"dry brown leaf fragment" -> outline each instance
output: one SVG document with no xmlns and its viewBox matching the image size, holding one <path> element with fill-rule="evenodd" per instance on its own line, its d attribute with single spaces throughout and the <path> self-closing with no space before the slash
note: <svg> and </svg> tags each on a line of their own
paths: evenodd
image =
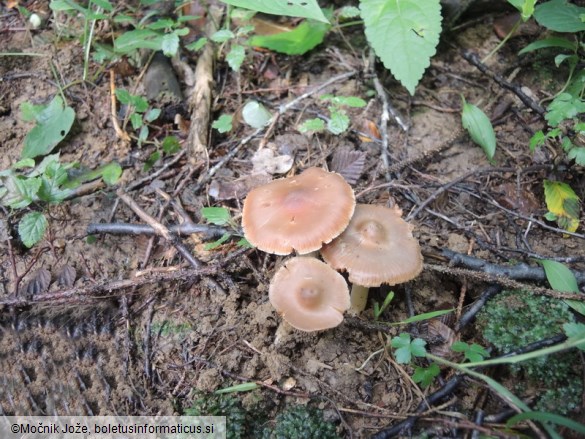
<svg viewBox="0 0 585 439">
<path fill-rule="evenodd" d="M 372 142 L 375 140 L 381 140 L 381 136 L 376 124 L 372 121 L 366 118 L 362 123 L 361 132 L 366 135 L 358 135 L 360 141 L 365 142 Z"/>
<path fill-rule="evenodd" d="M 211 182 L 208 192 L 209 196 L 217 200 L 228 200 L 240 198 L 246 196 L 250 190 L 267 183 L 271 180 L 271 176 L 265 173 L 261 173 L 257 174 L 251 174 L 232 181 L 223 181 L 219 179 L 216 179 Z"/>
<path fill-rule="evenodd" d="M 67 264 L 62 267 L 59 271 L 57 275 L 57 281 L 60 286 L 65 287 L 72 287 L 76 279 L 76 275 L 77 273 L 75 268 Z"/>
<path fill-rule="evenodd" d="M 27 284 L 25 289 L 28 296 L 30 297 L 47 291 L 51 281 L 51 274 L 46 268 L 41 268 L 35 272 L 33 276 Z"/>
<path fill-rule="evenodd" d="M 361 151 L 353 151 L 346 147 L 341 147 L 336 150 L 331 161 L 331 171 L 336 172 L 343 176 L 346 181 L 351 185 L 356 184 L 360 177 L 365 164 L 366 154 Z"/>
</svg>

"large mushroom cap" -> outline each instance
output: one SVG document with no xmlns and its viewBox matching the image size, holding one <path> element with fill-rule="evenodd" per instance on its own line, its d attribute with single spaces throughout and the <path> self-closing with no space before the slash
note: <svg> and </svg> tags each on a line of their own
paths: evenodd
<svg viewBox="0 0 585 439">
<path fill-rule="evenodd" d="M 350 282 L 367 287 L 376 287 L 384 283 L 391 285 L 402 283 L 415 278 L 422 269 L 423 261 L 419 244 L 412 234 L 412 226 L 401 218 L 402 211 L 398 207 L 388 208 L 382 206 L 357 204 L 354 215 L 345 231 L 336 239 L 321 249 L 322 258 L 336 270 L 348 270 Z"/>
<path fill-rule="evenodd" d="M 348 224 L 355 208 L 355 198 L 352 188 L 340 175 L 317 168 L 309 168 L 300 175 L 278 180 L 254 189 L 248 194 L 243 206 L 242 223 L 246 239 L 253 245 L 265 252 L 283 255 L 289 254 L 295 249 L 300 255 L 321 249 L 323 243 L 329 242 L 343 231 Z"/>
<path fill-rule="evenodd" d="M 324 263 L 312 257 L 294 257 L 286 262 L 277 272 L 271 282 L 269 290 L 269 300 L 276 309 L 291 326 L 304 331 L 315 331 L 331 328 L 339 325 L 343 319 L 343 314 L 350 306 L 350 299 L 348 287 L 343 277 L 337 272 Z"/>
</svg>

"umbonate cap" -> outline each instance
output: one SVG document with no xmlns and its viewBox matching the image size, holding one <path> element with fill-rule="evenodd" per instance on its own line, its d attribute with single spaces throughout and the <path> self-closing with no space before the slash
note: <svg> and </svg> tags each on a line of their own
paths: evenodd
<svg viewBox="0 0 585 439">
<path fill-rule="evenodd" d="M 294 257 L 286 262 L 275 274 L 270 284 L 269 291 L 269 300 L 276 309 L 291 326 L 304 331 L 315 331 L 331 328 L 339 325 L 343 320 L 343 314 L 350 306 L 350 297 L 347 283 L 341 275 L 326 264 L 313 257 Z"/>
</svg>

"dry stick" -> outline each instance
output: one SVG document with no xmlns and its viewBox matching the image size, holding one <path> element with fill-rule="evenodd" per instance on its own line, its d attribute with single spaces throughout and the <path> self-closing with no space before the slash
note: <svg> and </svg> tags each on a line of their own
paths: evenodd
<svg viewBox="0 0 585 439">
<path fill-rule="evenodd" d="M 212 95 L 213 75 L 213 67 L 214 49 L 212 44 L 206 44 L 203 49 L 198 59 L 195 70 L 195 83 L 188 103 L 191 110 L 191 123 L 187 141 L 189 152 L 189 161 L 193 167 L 206 154 L 208 141 L 211 99 Z M 210 5 L 208 12 L 209 15 L 205 26 L 204 33 L 209 37 L 217 31 L 217 24 L 221 17 L 223 9 L 216 6 Z"/>
<path fill-rule="evenodd" d="M 387 94 L 379 80 L 377 74 L 374 78 L 374 85 L 379 98 L 381 98 L 383 110 L 380 119 L 380 125 L 382 137 L 381 154 L 382 160 L 386 173 L 386 180 L 391 182 L 391 176 L 388 170 L 390 164 L 388 150 L 389 143 L 388 138 L 388 124 L 390 116 L 388 98 Z"/>
<path fill-rule="evenodd" d="M 206 173 L 199 178 L 193 192 L 198 192 L 202 186 L 208 182 L 218 170 L 222 167 L 238 153 L 240 149 L 254 138 L 264 131 L 265 127 L 261 127 L 254 131 L 254 132 L 243 139 L 231 150 L 214 166 Z M 351 71 L 334 77 L 322 84 L 294 99 L 288 103 L 280 106 L 278 112 L 274 115 L 270 121 L 271 126 L 280 116 L 290 109 L 294 107 L 301 101 L 309 97 L 332 84 L 338 81 L 349 78 L 357 74 L 357 71 Z"/>
<path fill-rule="evenodd" d="M 203 264 L 192 255 L 188 249 L 172 235 L 168 228 L 163 225 L 154 218 L 149 215 L 136 204 L 133 199 L 128 196 L 121 188 L 117 192 L 118 197 L 128 205 L 132 211 L 155 230 L 156 234 L 162 237 L 173 245 L 182 256 L 190 263 L 193 268 L 200 268 Z"/>
<path fill-rule="evenodd" d="M 89 235 L 98 234 L 129 235 L 143 235 L 152 236 L 158 234 L 156 230 L 149 225 L 143 224 L 113 223 L 89 223 L 86 233 Z M 182 236 L 186 236 L 198 233 L 204 234 L 204 238 L 209 239 L 220 237 L 229 231 L 222 227 L 185 222 L 181 224 L 169 226 L 168 229 L 171 234 Z"/>
<path fill-rule="evenodd" d="M 460 268 L 452 268 L 439 265 L 429 264 L 425 263 L 423 267 L 441 273 L 456 276 L 466 277 L 475 280 L 492 284 L 498 284 L 511 289 L 517 289 L 526 290 L 536 294 L 544 295 L 558 299 L 585 301 L 585 295 L 580 293 L 570 293 L 562 292 L 546 288 L 533 286 L 496 275 Z"/>
<path fill-rule="evenodd" d="M 116 133 L 119 138 L 125 142 L 130 142 L 131 140 L 130 136 L 124 131 L 120 127 L 118 121 L 116 105 L 115 86 L 115 74 L 113 69 L 110 69 L 110 88 L 111 110 L 111 114 L 112 124 Z"/>
<path fill-rule="evenodd" d="M 524 280 L 545 281 L 547 278 L 543 267 L 539 266 L 534 267 L 525 263 L 521 263 L 511 266 L 500 266 L 472 256 L 466 255 L 447 249 L 441 249 L 441 254 L 449 259 L 451 266 L 462 266 L 469 269 L 478 270 L 488 274 L 491 274 L 508 278 L 515 280 Z M 579 285 L 585 285 L 585 273 L 576 271 L 572 271 Z"/>
<path fill-rule="evenodd" d="M 477 68 L 483 73 L 493 80 L 499 85 L 504 88 L 511 91 L 518 96 L 518 97 L 524 104 L 542 117 L 544 117 L 545 111 L 540 105 L 524 93 L 520 87 L 509 82 L 499 75 L 491 71 L 486 65 L 482 63 L 477 54 L 469 50 L 461 50 L 461 55 L 464 59 Z"/>
</svg>

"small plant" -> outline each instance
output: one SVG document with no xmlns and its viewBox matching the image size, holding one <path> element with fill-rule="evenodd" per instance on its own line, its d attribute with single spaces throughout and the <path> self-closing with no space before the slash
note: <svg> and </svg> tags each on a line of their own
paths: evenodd
<svg viewBox="0 0 585 439">
<path fill-rule="evenodd" d="M 121 103 L 128 106 L 127 113 L 133 129 L 138 132 L 138 145 L 140 145 L 147 140 L 149 132 L 148 123 L 155 121 L 159 116 L 162 110 L 154 108 L 149 108 L 149 102 L 143 97 L 131 94 L 127 91 L 123 89 L 116 89 L 116 96 Z"/>
<path fill-rule="evenodd" d="M 477 362 L 482 361 L 489 356 L 489 354 L 486 349 L 476 343 L 470 344 L 460 341 L 456 341 L 450 348 L 455 352 L 463 353 L 466 360 L 473 362 Z"/>
<path fill-rule="evenodd" d="M 561 333 L 565 324 L 574 320 L 568 306 L 564 302 L 520 291 L 506 291 L 489 301 L 479 315 L 477 321 L 484 338 L 495 347 L 500 355 Z M 549 389 L 540 396 L 536 404 L 536 408 L 563 414 L 567 413 L 578 406 L 582 389 L 582 378 L 573 368 L 579 362 L 575 351 L 569 351 L 554 355 L 554 367 L 550 367 L 551 359 L 546 355 L 518 364 L 509 365 L 513 374 L 527 376 L 530 385 Z"/>
<path fill-rule="evenodd" d="M 344 108 L 346 107 L 355 108 L 361 108 L 366 106 L 366 102 L 360 98 L 352 96 L 335 96 L 328 94 L 321 96 L 322 101 L 329 102 L 328 110 L 330 116 L 326 126 L 322 119 L 316 118 L 307 120 L 299 127 L 299 131 L 303 133 L 310 131 L 318 132 L 322 131 L 326 128 L 331 133 L 335 135 L 341 134 L 349 128 L 350 120 Z"/>
<path fill-rule="evenodd" d="M 0 171 L 0 204 L 15 210 L 23 209 L 33 205 L 37 205 L 42 203 L 57 204 L 62 202 L 72 193 L 72 189 L 78 186 L 87 179 L 101 178 L 108 184 L 116 184 L 123 170 L 117 163 L 112 163 L 97 170 L 86 173 L 75 178 L 71 177 L 68 172 L 79 165 L 75 164 L 61 164 L 58 154 L 46 156 L 36 167 L 34 160 L 30 158 L 24 159 L 13 165 L 11 169 Z M 18 230 L 20 238 L 25 246 L 31 247 L 42 239 L 48 226 L 48 222 L 44 214 L 36 210 L 25 214 L 20 220 Z M 27 174 L 24 169 L 32 169 Z"/>
<path fill-rule="evenodd" d="M 411 339 L 410 334 L 406 333 L 402 333 L 398 336 L 394 337 L 391 341 L 391 345 L 395 350 L 394 354 L 395 358 L 398 363 L 406 364 L 410 363 L 413 357 L 426 357 L 426 341 L 420 338 Z"/>
<path fill-rule="evenodd" d="M 375 321 L 378 321 L 381 316 L 390 304 L 394 297 L 394 292 L 390 290 L 386 296 L 381 306 L 379 305 L 377 301 L 375 301 L 373 306 L 374 318 Z"/>
<path fill-rule="evenodd" d="M 319 439 L 336 439 L 340 437 L 337 435 L 335 425 L 324 420 L 322 414 L 316 409 L 306 406 L 298 405 L 287 409 L 278 415 L 275 420 L 275 425 L 273 429 L 266 428 L 261 439 L 281 439 L 296 438 Z"/>
<path fill-rule="evenodd" d="M 229 226 L 233 231 L 224 233 L 219 239 L 212 243 L 210 243 L 205 246 L 205 250 L 211 250 L 217 248 L 231 238 L 237 228 L 237 227 L 230 214 L 227 208 L 220 207 L 206 207 L 201 209 L 201 215 L 209 223 L 220 226 Z M 251 247 L 251 246 L 246 239 L 242 237 L 236 244 L 241 247 L 246 246 Z"/>
</svg>

